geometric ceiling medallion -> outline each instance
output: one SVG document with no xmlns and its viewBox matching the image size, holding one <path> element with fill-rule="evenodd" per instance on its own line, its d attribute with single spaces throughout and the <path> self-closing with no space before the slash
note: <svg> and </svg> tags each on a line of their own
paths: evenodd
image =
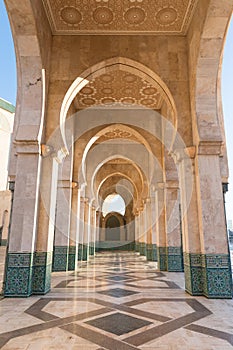
<svg viewBox="0 0 233 350">
<path fill-rule="evenodd" d="M 123 98 L 119 101 L 123 104 L 128 105 L 132 105 L 137 103 L 137 101 L 132 97 L 125 97 Z"/>
<path fill-rule="evenodd" d="M 103 98 L 100 100 L 101 104 L 107 105 L 111 105 L 117 102 L 116 101 L 114 98 L 106 97 L 104 98 Z"/>
<path fill-rule="evenodd" d="M 107 7 L 98 7 L 94 10 L 93 14 L 93 18 L 96 23 L 102 25 L 107 25 L 111 24 L 114 18 L 114 15 L 112 11 Z"/>
<path fill-rule="evenodd" d="M 52 31 L 53 35 L 61 35 L 65 34 L 80 35 L 86 34 L 103 35 L 125 35 L 129 34 L 148 35 L 154 34 L 159 35 L 163 34 L 180 35 L 186 35 L 194 13 L 198 0 L 42 0 Z"/>
<path fill-rule="evenodd" d="M 74 26 L 79 24 L 82 20 L 82 16 L 81 14 L 75 7 L 71 6 L 66 6 L 60 10 L 60 17 L 66 24 L 70 25 L 74 25 Z"/>
<path fill-rule="evenodd" d="M 156 15 L 156 19 L 159 24 L 165 26 L 170 26 L 170 25 L 174 24 L 178 17 L 178 13 L 177 13 L 176 9 L 169 7 L 168 7 L 161 9 Z"/>
<path fill-rule="evenodd" d="M 81 99 L 81 102 L 86 105 L 91 105 L 95 104 L 96 101 L 92 98 L 85 98 Z"/>
<path fill-rule="evenodd" d="M 146 17 L 146 13 L 145 12 L 142 8 L 137 7 L 133 7 L 129 9 L 124 13 L 124 18 L 127 23 L 131 25 L 138 25 L 143 23 Z"/>
<path fill-rule="evenodd" d="M 112 75 L 106 74 L 104 74 L 100 76 L 100 80 L 105 83 L 112 83 L 114 79 L 114 76 Z"/>
<path fill-rule="evenodd" d="M 142 99 L 140 102 L 141 104 L 146 106 L 150 106 L 154 104 L 155 104 L 155 100 L 151 98 L 144 98 L 146 99 Z"/>
<path fill-rule="evenodd" d="M 135 75 L 131 74 L 127 74 L 123 76 L 123 81 L 130 84 L 135 83 L 137 81 L 137 77 Z"/>
<path fill-rule="evenodd" d="M 87 87 L 84 87 L 81 91 L 82 94 L 86 95 L 90 95 L 94 93 L 95 93 L 95 91 L 93 87 L 85 86 Z"/>
<path fill-rule="evenodd" d="M 157 89 L 153 87 L 147 87 L 143 89 L 142 92 L 144 95 L 153 95 L 157 93 L 158 93 Z"/>
<path fill-rule="evenodd" d="M 154 86 L 143 78 L 127 71 L 119 70 L 115 70 L 104 74 L 103 74 L 91 80 L 80 92 L 74 100 L 74 105 L 77 110 L 80 110 L 91 107 L 98 106 L 102 108 L 108 108 L 114 106 L 119 107 L 119 103 L 122 108 L 142 108 L 143 106 L 150 109 L 157 110 L 161 109 L 163 98 L 158 87 Z"/>
</svg>

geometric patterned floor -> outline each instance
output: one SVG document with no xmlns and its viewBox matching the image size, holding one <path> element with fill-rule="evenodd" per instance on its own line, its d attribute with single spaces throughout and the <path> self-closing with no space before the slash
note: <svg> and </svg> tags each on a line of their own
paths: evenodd
<svg viewBox="0 0 233 350">
<path fill-rule="evenodd" d="M 44 296 L 33 296 L 29 298 L 5 298 L 0 301 L 0 348 L 4 350 L 45 350 L 54 349 L 115 350 L 152 349 L 175 350 L 192 350 L 196 349 L 209 350 L 215 349 L 224 350 L 233 349 L 233 300 L 209 300 L 203 297 L 192 297 L 184 291 L 184 278 L 183 273 L 162 273 L 156 270 L 156 264 L 147 262 L 144 258 L 133 252 L 99 253 L 87 263 L 83 263 L 77 272 L 53 273 L 51 292 Z"/>
</svg>

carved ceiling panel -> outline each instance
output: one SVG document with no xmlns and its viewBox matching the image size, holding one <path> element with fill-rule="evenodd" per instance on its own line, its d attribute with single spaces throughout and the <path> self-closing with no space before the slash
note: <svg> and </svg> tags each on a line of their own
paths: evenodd
<svg viewBox="0 0 233 350">
<path fill-rule="evenodd" d="M 75 108 L 79 110 L 90 107 L 97 106 L 109 107 L 113 106 L 117 103 L 124 107 L 137 106 L 141 106 L 156 110 L 160 109 L 163 100 L 159 91 L 148 82 L 140 77 L 124 71 L 118 70 L 100 76 L 96 78 L 83 88 L 74 100 Z"/>
<path fill-rule="evenodd" d="M 53 32 L 53 34 L 110 34 L 114 33 L 120 34 L 139 33 L 160 34 L 164 33 L 169 34 L 179 34 L 184 35 L 187 31 L 197 0 L 104 0 L 42 0 Z"/>
</svg>

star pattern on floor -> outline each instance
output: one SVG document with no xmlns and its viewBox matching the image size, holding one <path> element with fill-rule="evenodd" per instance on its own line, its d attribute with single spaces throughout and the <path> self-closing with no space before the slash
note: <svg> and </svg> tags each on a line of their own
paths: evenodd
<svg viewBox="0 0 233 350">
<path fill-rule="evenodd" d="M 207 350 L 212 349 L 208 342 L 219 342 L 224 350 L 230 349 L 233 345 L 233 335 L 228 332 L 211 327 L 208 321 L 214 316 L 212 311 L 205 305 L 204 298 L 198 298 L 192 297 L 185 293 L 180 284 L 173 280 L 174 274 L 157 271 L 156 265 L 148 262 L 136 253 L 130 252 L 106 253 L 96 253 L 96 257 L 91 259 L 89 263 L 79 267 L 77 272 L 53 273 L 53 287 L 50 293 L 42 297 L 32 297 L 27 299 L 30 306 L 26 307 L 27 303 L 26 299 L 21 299 L 25 304 L 21 317 L 28 318 L 28 324 L 24 326 L 19 324 L 11 329 L 0 334 L 0 348 L 5 350 L 16 349 L 25 349 L 28 341 L 31 345 L 30 349 L 52 349 L 59 336 L 66 338 L 63 348 L 60 344 L 59 349 L 75 346 L 86 349 L 100 350 L 107 349 L 111 350 L 152 349 L 164 349 L 161 344 L 177 334 L 182 330 L 183 342 L 186 347 L 180 349 L 186 349 L 191 337 L 202 337 L 207 341 L 207 346 L 203 343 L 202 349 Z M 2 299 L 0 303 L 0 310 L 7 303 L 9 299 Z M 41 340 L 41 345 L 36 344 L 39 336 Z M 43 340 L 46 341 L 46 346 L 42 347 Z M 53 333 L 54 339 L 50 340 Z"/>
</svg>

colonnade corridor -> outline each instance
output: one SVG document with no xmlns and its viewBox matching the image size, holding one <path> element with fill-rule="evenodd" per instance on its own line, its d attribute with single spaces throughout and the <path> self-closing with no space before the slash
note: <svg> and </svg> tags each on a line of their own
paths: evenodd
<svg viewBox="0 0 233 350">
<path fill-rule="evenodd" d="M 194 297 L 184 292 L 184 273 L 159 272 L 155 262 L 149 262 L 142 256 L 135 252 L 123 251 L 103 251 L 98 253 L 87 262 L 80 263 L 78 270 L 70 272 L 53 272 L 52 277 L 52 285 L 51 292 L 44 296 L 35 296 L 28 298 L 5 298 L 0 301 L 0 348 L 4 350 L 39 349 L 47 349 L 123 350 L 142 349 L 148 350 L 157 349 L 188 350 L 196 349 L 209 350 L 214 349 L 225 350 L 232 349 L 233 344 L 232 325 L 232 314 L 233 304 L 232 300 L 212 300 L 201 297 Z"/>
</svg>

